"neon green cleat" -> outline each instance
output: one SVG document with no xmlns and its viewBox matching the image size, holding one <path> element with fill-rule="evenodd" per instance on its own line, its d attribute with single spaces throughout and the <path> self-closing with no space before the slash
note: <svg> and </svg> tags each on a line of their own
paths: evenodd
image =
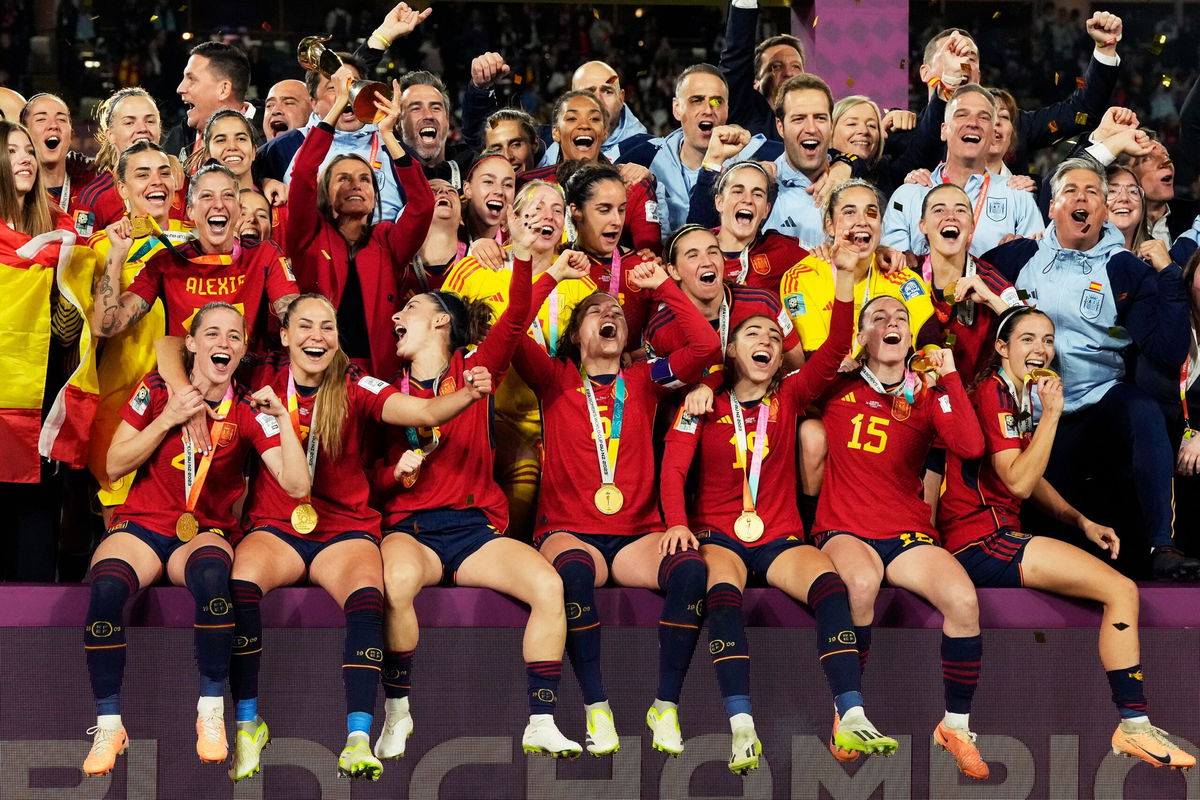
<svg viewBox="0 0 1200 800">
<path fill-rule="evenodd" d="M 646 713 L 646 723 L 653 734 L 652 747 L 672 757 L 676 757 L 682 753 L 684 747 L 679 723 L 677 707 L 664 709 L 661 713 L 652 706 Z"/>
<path fill-rule="evenodd" d="M 381 762 L 371 751 L 369 743 L 366 739 L 358 739 L 353 744 L 347 743 L 339 758 L 338 767 L 339 776 L 355 778 L 367 778 L 373 781 L 379 780 L 383 771 L 383 766 Z"/>
<path fill-rule="evenodd" d="M 733 732 L 732 741 L 732 753 L 728 768 L 736 775 L 745 775 L 750 771 L 758 768 L 762 747 L 753 727 L 740 727 Z"/>
<path fill-rule="evenodd" d="M 261 754 L 270 741 L 269 729 L 266 723 L 260 719 L 256 728 L 252 735 L 243 730 L 238 730 L 236 735 L 233 759 L 233 764 L 229 772 L 230 777 L 236 782 L 254 775 L 260 771 Z"/>
<path fill-rule="evenodd" d="M 833 742 L 841 751 L 891 756 L 898 749 L 898 743 L 895 739 L 882 735 L 861 711 L 849 715 L 839 721 L 833 735 Z"/>
<path fill-rule="evenodd" d="M 594 708 L 587 714 L 587 743 L 586 748 L 589 753 L 596 757 L 616 753 L 620 748 L 620 740 L 615 728 L 615 724 L 611 710 L 600 708 Z"/>
</svg>

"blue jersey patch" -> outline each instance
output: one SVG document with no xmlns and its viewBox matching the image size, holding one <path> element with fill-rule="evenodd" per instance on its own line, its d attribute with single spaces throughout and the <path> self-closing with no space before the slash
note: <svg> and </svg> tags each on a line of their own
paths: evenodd
<svg viewBox="0 0 1200 800">
<path fill-rule="evenodd" d="M 790 294 L 785 299 L 785 304 L 788 314 L 792 316 L 799 316 L 806 314 L 806 304 L 803 295 L 799 294 Z"/>
<path fill-rule="evenodd" d="M 915 278 L 911 278 L 904 283 L 900 288 L 901 294 L 906 302 L 923 294 L 923 290 L 918 282 Z"/>
</svg>

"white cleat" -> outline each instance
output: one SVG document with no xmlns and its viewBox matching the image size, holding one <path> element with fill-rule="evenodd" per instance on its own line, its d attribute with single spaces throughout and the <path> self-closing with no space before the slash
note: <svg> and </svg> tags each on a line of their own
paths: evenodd
<svg viewBox="0 0 1200 800">
<path fill-rule="evenodd" d="M 587 743 L 586 748 L 589 753 L 596 757 L 612 754 L 618 751 L 620 747 L 620 740 L 615 728 L 615 724 L 611 710 L 600 708 L 594 708 L 587 715 Z"/>
<path fill-rule="evenodd" d="M 728 767 L 734 774 L 743 775 L 758 768 L 762 747 L 753 727 L 746 726 L 735 729 L 732 735 L 732 752 Z"/>
<path fill-rule="evenodd" d="M 385 720 L 383 730 L 374 747 L 374 755 L 382 760 L 402 758 L 404 756 L 408 737 L 413 734 L 414 725 L 411 715 L 403 714 L 394 718 L 389 716 Z"/>
<path fill-rule="evenodd" d="M 522 745 L 524 753 L 532 755 L 547 755 L 557 758 L 575 759 L 581 755 L 582 749 L 578 743 L 568 739 L 561 733 L 550 715 L 536 715 L 537 719 L 531 718 L 523 734 Z"/>
<path fill-rule="evenodd" d="M 646 713 L 646 723 L 653 734 L 652 747 L 675 758 L 682 753 L 684 747 L 680 728 L 677 708 L 667 708 L 660 712 L 652 706 Z"/>
</svg>

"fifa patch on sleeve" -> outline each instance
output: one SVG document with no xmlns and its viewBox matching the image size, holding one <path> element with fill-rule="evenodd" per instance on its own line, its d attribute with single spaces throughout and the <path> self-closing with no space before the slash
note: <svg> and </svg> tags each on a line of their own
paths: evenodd
<svg viewBox="0 0 1200 800">
<path fill-rule="evenodd" d="M 659 216 L 658 203 L 655 201 L 647 201 L 645 204 L 645 218 L 648 223 L 658 224 L 662 221 Z"/>
<path fill-rule="evenodd" d="M 793 333 L 794 327 L 788 312 L 780 310 L 782 311 L 777 316 L 777 322 L 779 325 L 781 330 L 785 336 Z"/>
<path fill-rule="evenodd" d="M 95 213 L 87 211 L 77 211 L 74 216 L 74 226 L 78 236 L 86 238 L 93 235 L 95 227 Z"/>
<path fill-rule="evenodd" d="M 1010 307 L 1024 304 L 1020 295 L 1020 291 L 1015 288 L 1010 286 L 1000 294 L 1000 299 Z"/>
<path fill-rule="evenodd" d="M 144 416 L 150 402 L 150 390 L 144 383 L 139 385 L 139 388 L 129 402 L 130 407 L 140 416 Z"/>
<path fill-rule="evenodd" d="M 285 256 L 280 256 L 279 262 L 287 279 L 290 281 L 295 282 L 295 277 L 290 265 L 290 260 Z"/>
<path fill-rule="evenodd" d="M 682 433 L 695 434 L 698 427 L 698 419 L 690 414 L 682 411 L 674 429 Z"/>
<path fill-rule="evenodd" d="M 1002 412 L 998 414 L 1001 429 L 1005 438 L 1015 439 L 1021 437 L 1015 420 L 1012 414 L 1007 412 Z"/>
<path fill-rule="evenodd" d="M 939 396 L 938 401 L 942 412 L 947 414 L 952 413 L 951 401 L 949 395 L 943 394 Z"/>
<path fill-rule="evenodd" d="M 280 427 L 276 418 L 264 412 L 260 412 L 255 417 L 265 436 L 270 437 L 279 435 L 280 431 Z"/>
<path fill-rule="evenodd" d="M 792 317 L 804 315 L 806 312 L 806 303 L 803 295 L 799 294 L 789 294 L 784 301 L 786 313 Z"/>
<path fill-rule="evenodd" d="M 370 376 L 363 376 L 358 380 L 357 385 L 366 390 L 374 394 L 378 395 L 381 390 L 390 384 L 380 379 Z"/>
<path fill-rule="evenodd" d="M 914 278 L 910 278 L 901 285 L 900 290 L 902 296 L 905 301 L 909 301 L 923 294 L 924 293 L 918 281 Z"/>
</svg>

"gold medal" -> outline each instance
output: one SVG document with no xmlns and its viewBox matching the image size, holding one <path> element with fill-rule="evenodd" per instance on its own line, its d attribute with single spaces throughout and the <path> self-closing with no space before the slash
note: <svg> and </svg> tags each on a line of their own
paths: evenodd
<svg viewBox="0 0 1200 800">
<path fill-rule="evenodd" d="M 947 283 L 943 290 L 943 297 L 947 303 L 952 305 L 958 301 L 957 292 L 957 280 L 954 280 Z"/>
<path fill-rule="evenodd" d="M 318 523 L 318 514 L 314 507 L 308 502 L 304 502 L 297 505 L 293 510 L 291 514 L 291 522 L 292 526 L 297 533 L 304 534 L 308 534 L 314 531 Z"/>
<path fill-rule="evenodd" d="M 198 534 L 199 526 L 197 519 L 193 513 L 189 511 L 185 511 L 178 519 L 176 525 L 176 536 L 180 541 L 185 543 L 190 541 Z"/>
<path fill-rule="evenodd" d="M 734 531 L 738 539 L 744 542 L 751 543 L 760 539 L 764 532 L 764 524 L 761 518 L 753 511 L 745 511 L 735 520 Z"/>
<path fill-rule="evenodd" d="M 933 351 L 943 349 L 934 345 L 928 345 L 911 357 L 909 363 L 909 369 L 914 372 L 921 373 L 935 373 L 937 369 L 928 357 L 928 354 Z"/>
<path fill-rule="evenodd" d="M 130 216 L 131 230 L 131 237 L 135 239 L 146 237 L 151 235 L 154 231 L 148 215 Z"/>
<path fill-rule="evenodd" d="M 620 511 L 623 506 L 624 500 L 621 490 L 614 484 L 605 483 L 596 492 L 594 498 L 595 505 L 598 510 L 607 515 L 613 515 Z"/>
<path fill-rule="evenodd" d="M 1026 377 L 1026 382 L 1035 382 L 1043 378 L 1058 378 L 1059 376 L 1054 370 L 1046 368 L 1034 368 Z"/>
</svg>

